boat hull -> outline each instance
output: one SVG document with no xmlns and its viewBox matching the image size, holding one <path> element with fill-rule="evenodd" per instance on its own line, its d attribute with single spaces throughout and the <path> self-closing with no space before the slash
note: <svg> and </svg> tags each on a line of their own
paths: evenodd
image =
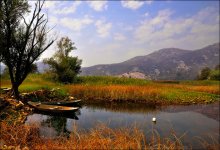
<svg viewBox="0 0 220 150">
<path fill-rule="evenodd" d="M 53 113 L 65 113 L 74 112 L 78 110 L 80 108 L 78 107 L 71 107 L 63 106 L 51 105 L 43 104 L 39 102 L 28 102 L 29 105 L 35 109 L 39 111 L 41 111 Z"/>
<path fill-rule="evenodd" d="M 52 105 L 65 106 L 79 106 L 81 102 L 81 100 L 76 100 L 72 101 L 68 101 L 54 102 L 41 102 L 41 104 Z"/>
</svg>

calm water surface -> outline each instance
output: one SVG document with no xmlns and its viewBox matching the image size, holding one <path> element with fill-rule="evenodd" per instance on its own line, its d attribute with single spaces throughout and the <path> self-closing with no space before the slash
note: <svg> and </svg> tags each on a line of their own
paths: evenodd
<svg viewBox="0 0 220 150">
<path fill-rule="evenodd" d="M 47 114 L 33 113 L 27 117 L 26 124 L 35 124 L 39 125 L 40 129 L 40 135 L 49 138 L 53 138 L 63 133 L 69 134 L 73 131 L 75 126 L 79 129 L 88 130 L 97 126 L 97 124 L 102 123 L 106 124 L 108 127 L 112 128 L 127 127 L 136 126 L 143 131 L 146 135 L 151 134 L 152 129 L 154 129 L 159 133 L 161 137 L 170 137 L 171 133 L 175 133 L 178 138 L 182 136 L 181 141 L 185 144 L 190 144 L 198 147 L 198 137 L 202 138 L 208 141 L 213 138 L 219 141 L 219 102 L 214 104 L 204 105 L 176 106 L 171 106 L 160 108 L 150 108 L 144 105 L 125 104 L 91 104 L 86 106 L 82 106 L 80 110 L 73 114 L 69 114 L 68 116 L 55 116 Z M 155 123 L 151 122 L 153 116 L 157 118 L 157 122 Z"/>
</svg>

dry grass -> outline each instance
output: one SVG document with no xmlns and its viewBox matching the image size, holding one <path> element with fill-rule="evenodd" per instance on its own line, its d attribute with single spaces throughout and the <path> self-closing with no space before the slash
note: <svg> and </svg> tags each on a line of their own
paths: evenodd
<svg viewBox="0 0 220 150">
<path fill-rule="evenodd" d="M 189 89 L 182 87 L 177 87 L 177 85 L 162 85 L 155 83 L 157 84 L 152 84 L 143 86 L 133 85 L 108 85 L 110 86 L 104 85 L 69 85 L 65 86 L 69 93 L 74 96 L 80 98 L 87 100 L 93 101 L 97 100 L 102 101 L 114 101 L 135 102 L 146 103 L 149 105 L 153 105 L 153 106 L 157 105 L 176 104 L 187 104 L 208 103 L 213 102 L 217 99 L 217 95 L 213 94 L 198 92 L 191 91 L 191 89 Z"/>
<path fill-rule="evenodd" d="M 159 134 L 154 130 L 152 130 L 150 135 L 146 137 L 138 128 L 134 127 L 129 128 L 109 129 L 106 125 L 100 124 L 96 127 L 88 131 L 79 131 L 76 126 L 70 136 L 71 137 L 59 137 L 55 139 L 47 139 L 39 136 L 39 131 L 37 127 L 22 125 L 17 125 L 11 126 L 5 123 L 1 123 L 1 130 L 0 139 L 4 140 L 5 147 L 0 145 L 0 149 L 3 148 L 10 148 L 8 147 L 17 148 L 15 147 L 23 148 L 25 147 L 31 149 L 136 149 L 144 149 L 173 150 L 181 150 L 187 146 L 188 148 L 192 147 L 189 145 L 183 145 L 181 140 L 186 135 L 184 134 L 178 137 L 173 133 L 168 137 L 166 138 L 161 138 Z M 207 142 L 200 138 L 200 144 L 205 148 L 218 149 L 219 145 L 218 141 L 214 140 L 211 144 Z"/>
<path fill-rule="evenodd" d="M 85 98 L 86 99 L 108 100 L 113 101 L 111 100 L 124 101 L 129 101 L 127 100 L 134 101 L 145 101 L 146 99 L 146 95 L 149 99 L 149 102 L 156 103 L 155 100 L 157 100 L 161 99 L 159 93 L 157 92 L 162 92 L 162 89 L 158 89 L 147 86 L 146 87 L 140 86 L 130 86 L 120 85 L 98 86 L 77 85 L 76 85 L 70 85 L 65 87 L 71 92 L 69 93 L 76 96 Z"/>
<path fill-rule="evenodd" d="M 40 142 L 38 128 L 33 126 L 19 125 L 10 125 L 4 122 L 0 122 L 0 128 L 1 126 L 0 135 L 0 139 L 4 140 L 4 145 L 11 146 L 15 146 L 26 147 L 24 146 L 32 147 L 33 145 L 33 141 L 37 142 L 36 143 Z M 1 146 L 0 148 L 1 150 Z"/>
<path fill-rule="evenodd" d="M 220 86 L 218 85 L 213 85 L 209 86 L 190 86 L 185 88 L 190 91 L 190 90 L 195 91 L 204 92 L 213 94 L 217 94 L 220 95 Z"/>
<path fill-rule="evenodd" d="M 11 83 L 10 80 L 1 80 L 1 86 L 4 87 L 11 87 Z"/>
<path fill-rule="evenodd" d="M 170 88 L 175 88 L 182 89 L 186 91 L 194 91 L 208 93 L 212 94 L 216 94 L 220 95 L 220 87 L 217 83 L 217 85 L 195 85 L 179 84 L 159 84 L 156 86 L 160 86 Z"/>
</svg>

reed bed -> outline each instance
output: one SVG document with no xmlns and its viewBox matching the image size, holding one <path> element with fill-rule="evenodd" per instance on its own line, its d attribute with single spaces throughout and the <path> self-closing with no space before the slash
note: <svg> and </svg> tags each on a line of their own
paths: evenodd
<svg viewBox="0 0 220 150">
<path fill-rule="evenodd" d="M 149 131 L 150 134 L 146 136 L 143 132 L 136 127 L 135 126 L 131 127 L 112 129 L 108 127 L 104 124 L 99 124 L 93 128 L 88 131 L 78 130 L 76 125 L 74 126 L 74 130 L 69 137 L 61 136 L 54 139 L 44 138 L 39 135 L 39 129 L 37 126 L 17 125 L 10 125 L 1 121 L 0 139 L 3 145 L 0 145 L 0 149 L 36 149 L 98 149 L 147 149 L 151 150 L 155 149 L 162 150 L 181 150 L 187 148 L 188 149 L 192 149 L 191 145 L 183 145 L 182 141 L 185 134 L 178 136 L 174 133 L 170 133 L 169 137 L 161 138 L 159 134 L 156 130 Z M 213 139 L 211 143 L 204 140 L 205 139 L 200 138 L 199 144 L 204 148 L 212 149 L 216 150 L 220 147 L 218 141 Z"/>
<path fill-rule="evenodd" d="M 188 91 L 182 90 L 184 89 L 173 88 L 165 86 L 159 86 L 156 84 L 154 85 L 139 86 L 131 85 L 133 86 L 127 85 L 108 85 L 110 86 L 102 85 L 69 85 L 65 86 L 69 93 L 74 96 L 80 98 L 90 101 L 107 101 L 112 102 L 110 101 L 123 102 L 135 102 L 146 103 L 150 105 L 159 106 L 157 105 L 176 104 L 188 104 L 205 103 L 209 103 L 213 102 L 217 99 L 217 95 L 198 92 Z"/>
<path fill-rule="evenodd" d="M 172 88 L 175 89 L 175 88 L 182 89 L 186 91 L 190 91 L 201 92 L 207 93 L 220 95 L 220 88 L 219 84 L 207 85 L 194 85 L 190 84 L 192 85 L 188 84 L 161 84 L 155 83 L 155 86 L 162 87 Z"/>
</svg>

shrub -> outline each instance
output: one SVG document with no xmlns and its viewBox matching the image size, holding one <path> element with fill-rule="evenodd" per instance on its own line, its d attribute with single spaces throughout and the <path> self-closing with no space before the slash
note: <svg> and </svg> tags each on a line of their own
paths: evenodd
<svg viewBox="0 0 220 150">
<path fill-rule="evenodd" d="M 220 80 L 220 70 L 212 70 L 210 73 L 210 79 L 213 80 Z"/>
</svg>

